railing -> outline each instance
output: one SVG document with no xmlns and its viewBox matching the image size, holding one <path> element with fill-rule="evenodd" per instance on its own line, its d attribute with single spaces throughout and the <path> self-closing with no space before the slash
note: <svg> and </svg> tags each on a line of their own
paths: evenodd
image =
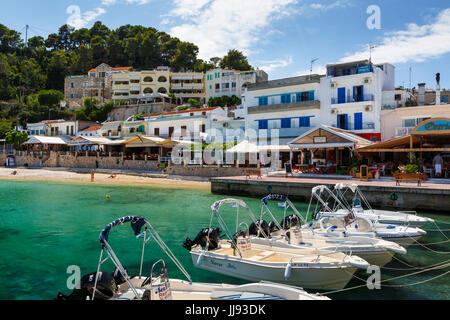
<svg viewBox="0 0 450 320">
<path fill-rule="evenodd" d="M 367 122 L 363 123 L 361 128 L 357 129 L 355 127 L 354 123 L 350 122 L 349 121 L 347 128 L 341 128 L 342 129 L 355 131 L 360 130 L 374 130 L 375 128 L 375 123 L 371 122 Z M 337 124 L 335 124 L 331 125 L 335 128 L 340 128 Z"/>
<path fill-rule="evenodd" d="M 335 98 L 335 97 L 331 99 L 331 103 L 334 104 L 354 103 L 359 102 L 374 101 L 374 95 L 370 94 L 369 95 L 353 96 L 348 96 L 343 99 Z"/>
</svg>

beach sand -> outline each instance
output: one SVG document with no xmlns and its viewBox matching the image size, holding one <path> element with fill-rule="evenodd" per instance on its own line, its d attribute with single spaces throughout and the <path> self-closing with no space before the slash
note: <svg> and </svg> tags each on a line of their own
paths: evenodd
<svg viewBox="0 0 450 320">
<path fill-rule="evenodd" d="M 157 178 L 135 175 L 131 175 L 124 173 L 115 173 L 117 178 L 110 178 L 111 173 L 104 173 L 96 172 L 94 182 L 91 182 L 91 177 L 89 173 L 59 170 L 37 169 L 26 169 L 20 168 L 16 169 L 8 168 L 0 168 L 0 180 L 29 181 L 57 182 L 70 183 L 76 183 L 98 185 L 116 185 L 149 186 L 153 187 L 158 186 L 166 188 L 188 188 L 210 191 L 210 182 L 200 181 L 193 181 L 182 177 L 170 178 Z M 13 171 L 17 171 L 17 175 L 11 175 Z"/>
</svg>

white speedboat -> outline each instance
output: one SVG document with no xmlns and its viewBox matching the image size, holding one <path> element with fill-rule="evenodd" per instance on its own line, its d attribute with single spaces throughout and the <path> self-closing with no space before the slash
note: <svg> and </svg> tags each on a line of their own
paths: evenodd
<svg viewBox="0 0 450 320">
<path fill-rule="evenodd" d="M 377 238 L 371 234 L 368 236 L 352 236 L 348 235 L 344 237 L 328 237 L 315 232 L 314 229 L 309 228 L 304 219 L 293 203 L 286 196 L 277 194 L 271 194 L 261 199 L 262 203 L 260 221 L 264 219 L 267 214 L 271 220 L 270 224 L 270 238 L 262 237 L 253 237 L 251 241 L 255 244 L 265 244 L 285 248 L 312 248 L 320 250 L 329 250 L 343 252 L 349 254 L 353 254 L 365 260 L 372 265 L 383 266 L 391 261 L 394 254 L 406 254 L 406 249 L 396 243 Z M 274 200 L 278 201 L 278 207 L 283 208 L 283 218 L 279 224 L 268 204 L 270 200 Z M 289 210 L 292 210 L 292 214 L 288 215 Z"/>
<path fill-rule="evenodd" d="M 150 223 L 144 217 L 128 216 L 117 220 L 106 226 L 100 234 L 100 241 L 102 245 L 97 271 L 86 275 L 82 278 L 79 284 L 80 289 L 75 290 L 69 297 L 59 293 L 57 299 L 64 300 L 78 299 L 89 300 L 99 299 L 104 300 L 272 300 L 330 300 L 322 295 L 310 294 L 300 288 L 292 287 L 274 283 L 263 282 L 240 285 L 215 284 L 207 283 L 194 283 L 187 272 L 170 250 Z M 139 276 L 130 277 L 112 249 L 108 241 L 109 233 L 112 227 L 126 223 L 130 223 L 136 237 L 143 239 Z M 188 281 L 169 278 L 164 260 L 159 260 L 152 265 L 150 272 L 147 277 L 142 276 L 145 246 L 153 238 L 161 248 L 186 277 Z M 116 266 L 113 274 L 100 271 L 100 266 L 109 260 Z M 161 269 L 155 269 L 160 265 Z"/>
<path fill-rule="evenodd" d="M 236 233 L 232 234 L 219 212 L 221 207 L 225 204 L 229 204 L 237 208 L 237 218 L 240 206 L 246 210 L 254 222 L 256 219 L 251 211 L 243 201 L 235 199 L 225 199 L 212 204 L 212 214 L 209 228 L 202 230 L 194 240 L 186 239 L 184 247 L 190 251 L 193 264 L 201 269 L 251 281 L 261 280 L 280 283 L 314 289 L 343 289 L 351 279 L 358 268 L 366 268 L 370 265 L 364 260 L 356 256 L 351 256 L 344 253 L 312 249 L 288 248 L 283 249 L 279 247 L 261 244 L 254 244 L 245 232 L 238 232 L 239 218 L 236 219 Z M 214 216 L 222 229 L 210 227 Z M 219 239 L 223 229 L 229 241 Z M 263 229 L 259 227 L 260 231 L 264 233 Z"/>
<path fill-rule="evenodd" d="M 430 222 L 434 222 L 434 220 L 430 218 L 418 216 L 415 211 L 394 211 L 373 209 L 367 199 L 355 183 L 336 183 L 334 190 L 335 194 L 345 206 L 345 208 L 339 208 L 333 211 L 332 215 L 328 212 L 321 212 L 318 214 L 318 218 L 336 216 L 343 216 L 347 215 L 349 210 L 353 211 L 357 217 L 363 217 L 370 220 L 375 223 L 402 225 L 406 225 L 414 227 L 420 227 Z"/>
<path fill-rule="evenodd" d="M 383 239 L 395 242 L 405 247 L 415 242 L 426 234 L 426 231 L 416 227 L 412 227 L 408 225 L 399 225 L 378 223 L 378 220 L 373 221 L 364 214 L 357 214 L 357 210 L 349 208 L 343 197 L 339 197 L 326 186 L 322 185 L 313 188 L 311 200 L 308 210 L 307 217 L 310 216 L 313 197 L 317 200 L 315 208 L 311 215 L 313 219 L 320 222 L 308 225 L 316 230 L 314 232 L 329 236 L 341 235 L 368 236 L 373 235 Z"/>
</svg>

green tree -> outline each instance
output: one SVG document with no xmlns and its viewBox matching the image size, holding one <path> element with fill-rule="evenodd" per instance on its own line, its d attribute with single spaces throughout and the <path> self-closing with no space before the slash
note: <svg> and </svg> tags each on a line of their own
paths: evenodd
<svg viewBox="0 0 450 320">
<path fill-rule="evenodd" d="M 233 69 L 243 71 L 248 71 L 252 69 L 251 65 L 248 63 L 247 58 L 242 52 L 235 49 L 231 49 L 228 53 L 220 62 L 220 67 L 226 69 Z"/>
<path fill-rule="evenodd" d="M 7 144 L 14 144 L 14 145 L 17 150 L 19 146 L 28 140 L 28 134 L 29 133 L 25 132 L 20 133 L 15 131 L 11 131 L 7 133 L 5 139 Z"/>
<path fill-rule="evenodd" d="M 5 119 L 0 119 L 0 139 L 5 139 L 6 135 L 13 129 L 13 124 L 11 120 Z"/>
<path fill-rule="evenodd" d="M 38 100 L 40 104 L 41 105 L 45 105 L 49 107 L 55 107 L 53 108 L 59 107 L 60 103 L 64 98 L 64 94 L 60 91 L 56 90 L 43 90 L 39 92 L 38 93 Z"/>
</svg>

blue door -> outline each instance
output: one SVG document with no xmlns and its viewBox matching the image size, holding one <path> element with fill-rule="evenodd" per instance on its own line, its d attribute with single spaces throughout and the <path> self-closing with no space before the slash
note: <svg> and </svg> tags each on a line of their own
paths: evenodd
<svg viewBox="0 0 450 320">
<path fill-rule="evenodd" d="M 341 115 L 337 115 L 337 128 L 348 130 L 348 115 L 346 114 L 339 114 Z"/>
<path fill-rule="evenodd" d="M 338 102 L 339 104 L 347 102 L 346 101 L 346 91 L 345 87 L 343 88 L 338 88 Z"/>
<path fill-rule="evenodd" d="M 361 113 L 355 113 L 354 116 L 354 122 L 355 120 L 354 126 L 354 130 L 362 130 L 363 125 L 363 121 L 362 120 L 363 114 Z"/>
</svg>

